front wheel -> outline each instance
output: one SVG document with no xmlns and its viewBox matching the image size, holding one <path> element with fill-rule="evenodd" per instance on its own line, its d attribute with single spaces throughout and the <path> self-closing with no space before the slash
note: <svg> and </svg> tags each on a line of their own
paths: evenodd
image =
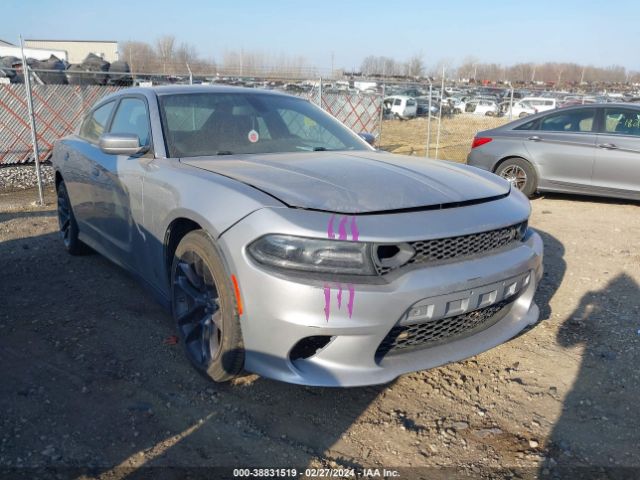
<svg viewBox="0 0 640 480">
<path fill-rule="evenodd" d="M 537 175 L 532 165 L 527 161 L 521 158 L 512 158 L 501 163 L 494 173 L 509 181 L 513 187 L 517 188 L 521 191 L 528 197 L 533 196 L 537 188 Z"/>
<path fill-rule="evenodd" d="M 57 212 L 60 235 L 63 241 L 64 246 L 68 253 L 72 255 L 81 255 L 89 252 L 90 250 L 83 242 L 79 240 L 79 230 L 73 210 L 64 181 L 61 181 L 57 187 Z"/>
<path fill-rule="evenodd" d="M 187 234 L 178 245 L 172 264 L 171 277 L 172 313 L 187 356 L 197 370 L 217 382 L 227 381 L 235 377 L 242 370 L 244 359 L 244 351 L 238 313 L 232 286 L 221 256 L 209 235 L 200 229 Z"/>
</svg>

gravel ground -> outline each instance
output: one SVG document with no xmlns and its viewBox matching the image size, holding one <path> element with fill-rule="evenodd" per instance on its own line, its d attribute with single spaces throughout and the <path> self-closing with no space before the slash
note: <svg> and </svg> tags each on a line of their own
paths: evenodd
<svg viewBox="0 0 640 480">
<path fill-rule="evenodd" d="M 302 467 L 419 467 L 423 470 L 402 470 L 402 478 L 450 478 L 454 475 L 490 478 L 587 478 L 637 478 L 640 473 L 640 410 L 636 407 L 640 392 L 640 211 L 636 203 L 562 196 L 534 199 L 531 224 L 541 232 L 546 244 L 545 275 L 536 298 L 542 310 L 542 321 L 531 330 L 504 345 L 470 359 L 432 370 L 405 375 L 388 385 L 348 389 L 302 388 L 248 375 L 228 385 L 214 385 L 192 371 L 178 345 L 167 344 L 174 331 L 169 315 L 128 275 L 97 254 L 74 258 L 65 254 L 57 236 L 54 206 L 38 207 L 31 205 L 37 194 L 34 190 L 0 194 L 0 263 L 2 275 L 0 307 L 0 467 L 4 473 L 33 475 L 35 467 L 55 467 L 59 478 L 119 478 L 147 472 L 156 479 L 168 471 L 146 470 L 153 466 Z M 73 467 L 87 468 L 82 477 L 70 473 Z M 172 470 L 172 478 L 184 476 L 185 470 Z M 53 191 L 47 189 L 47 200 L 54 201 Z"/>
<path fill-rule="evenodd" d="M 0 191 L 20 190 L 29 189 L 37 186 L 37 177 L 34 164 L 27 165 L 11 166 L 0 166 Z M 41 164 L 41 172 L 43 185 L 52 185 L 54 182 L 54 174 L 52 166 L 48 164 Z"/>
</svg>

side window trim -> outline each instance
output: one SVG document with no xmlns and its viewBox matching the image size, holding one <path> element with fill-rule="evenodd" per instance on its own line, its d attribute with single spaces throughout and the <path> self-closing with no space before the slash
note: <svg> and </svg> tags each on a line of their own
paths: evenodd
<svg viewBox="0 0 640 480">
<path fill-rule="evenodd" d="M 600 134 L 607 133 L 604 130 L 604 108 L 600 107 L 597 107 L 594 121 L 594 128 L 592 129 L 592 133 L 596 134 Z"/>
<path fill-rule="evenodd" d="M 145 96 L 137 94 L 126 94 L 121 96 L 116 99 L 117 103 L 113 109 L 107 125 L 105 128 L 105 131 L 111 133 L 112 124 L 116 114 L 123 100 L 132 98 L 136 99 L 141 100 L 144 104 L 146 111 L 147 124 L 149 129 L 149 137 L 148 141 L 150 149 L 149 151 L 154 152 L 153 144 L 153 134 L 150 115 L 149 105 Z"/>
</svg>

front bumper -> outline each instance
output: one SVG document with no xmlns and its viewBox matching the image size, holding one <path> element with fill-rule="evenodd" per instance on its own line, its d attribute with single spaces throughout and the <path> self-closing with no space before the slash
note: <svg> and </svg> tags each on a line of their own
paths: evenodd
<svg viewBox="0 0 640 480">
<path fill-rule="evenodd" d="M 404 373 L 431 368 L 472 356 L 502 343 L 538 320 L 539 311 L 532 299 L 542 274 L 543 245 L 540 236 L 533 231 L 526 240 L 511 248 L 446 264 L 401 270 L 385 277 L 383 283 L 353 283 L 354 298 L 352 316 L 347 309 L 348 285 L 319 279 L 287 276 L 266 270 L 252 261 L 246 253 L 246 245 L 269 228 L 271 232 L 304 234 L 309 232 L 284 222 L 274 228 L 262 226 L 282 217 L 272 209 L 254 212 L 252 221 L 243 221 L 222 236 L 219 241 L 231 268 L 239 280 L 244 312 L 240 318 L 246 352 L 245 368 L 260 375 L 292 383 L 322 386 L 355 386 L 385 383 Z M 391 329 L 401 321 L 414 304 L 430 305 L 435 317 L 449 315 L 446 310 L 454 308 L 470 311 L 479 306 L 479 293 L 496 292 L 493 298 L 497 303 L 514 280 L 518 280 L 517 292 L 502 318 L 491 326 L 472 335 L 418 350 L 376 357 L 376 351 Z M 313 336 L 332 336 L 332 340 L 312 357 L 291 361 L 291 350 L 300 340 Z M 363 240 L 380 241 L 373 223 L 360 225 Z M 475 215 L 468 211 L 459 219 L 451 211 L 447 222 L 452 229 L 463 228 L 466 214 Z M 442 211 L 435 211 L 409 215 L 429 215 L 432 229 L 437 232 Z M 328 285 L 330 289 L 331 308 L 328 320 L 325 315 L 325 292 Z M 477 216 L 484 205 L 478 205 L 467 209 Z M 338 309 L 337 298 L 342 286 L 342 305 Z M 512 212 L 515 217 L 522 221 L 522 211 Z M 365 238 L 368 225 L 372 231 L 371 239 Z M 305 216 L 328 215 L 302 211 Z M 495 210 L 485 219 L 490 225 L 492 216 L 499 210 Z M 378 217 L 377 224 L 386 223 Z M 290 209 L 280 212 L 286 216 Z M 414 237 L 422 234 L 411 232 Z"/>
</svg>

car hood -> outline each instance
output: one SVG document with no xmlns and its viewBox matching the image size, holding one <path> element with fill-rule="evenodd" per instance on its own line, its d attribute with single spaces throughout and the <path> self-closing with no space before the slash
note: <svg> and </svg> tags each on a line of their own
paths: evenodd
<svg viewBox="0 0 640 480">
<path fill-rule="evenodd" d="M 309 209 L 348 214 L 368 213 L 425 208 L 443 208 L 493 199 L 508 194 L 510 187 L 508 182 L 492 174 L 476 168 L 450 162 L 398 155 L 375 151 L 341 152 L 322 151 L 318 152 L 306 152 L 182 158 L 181 163 L 228 177 L 252 186 L 276 198 L 290 207 Z"/>
</svg>

